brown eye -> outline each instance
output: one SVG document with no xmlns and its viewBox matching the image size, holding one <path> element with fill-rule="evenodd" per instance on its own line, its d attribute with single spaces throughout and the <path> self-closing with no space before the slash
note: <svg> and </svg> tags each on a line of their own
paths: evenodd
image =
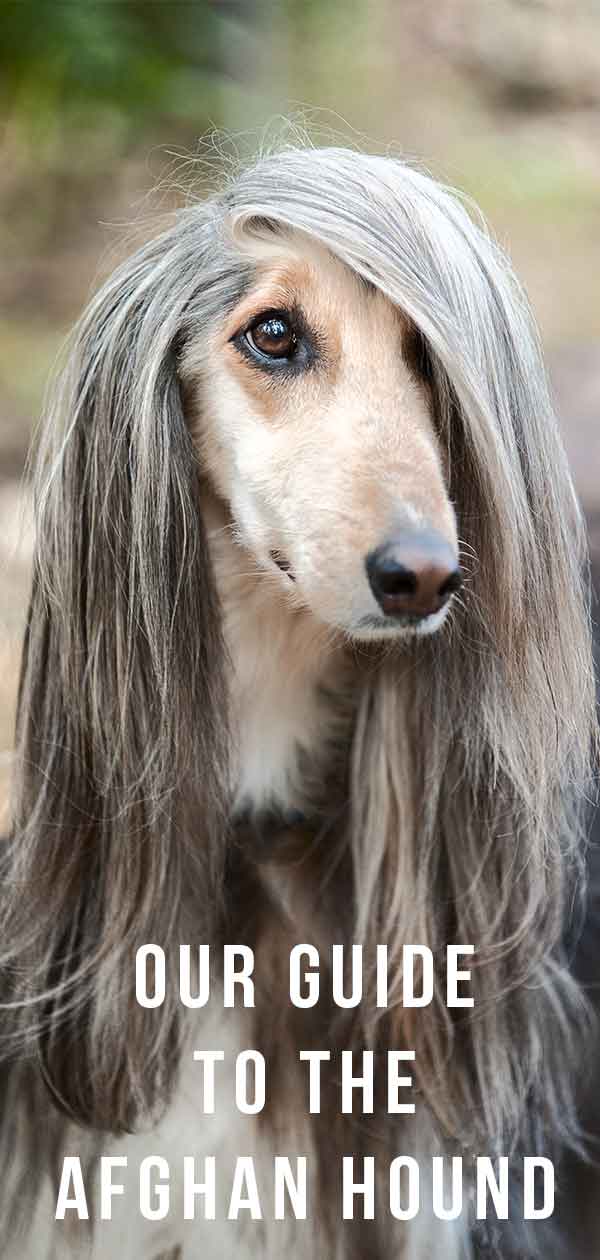
<svg viewBox="0 0 600 1260">
<path fill-rule="evenodd" d="M 282 315 L 272 315 L 261 319 L 247 330 L 245 335 L 250 347 L 266 357 L 273 359 L 288 359 L 293 357 L 297 344 L 297 338 L 291 323 Z"/>
</svg>

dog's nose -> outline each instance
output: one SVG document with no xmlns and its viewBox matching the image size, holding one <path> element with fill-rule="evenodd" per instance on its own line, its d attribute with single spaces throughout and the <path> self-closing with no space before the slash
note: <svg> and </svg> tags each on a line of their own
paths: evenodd
<svg viewBox="0 0 600 1260">
<path fill-rule="evenodd" d="M 445 538 L 432 528 L 402 531 L 366 556 L 366 568 L 370 586 L 379 605 L 386 616 L 410 615 L 416 618 L 422 618 L 438 611 L 445 605 L 451 594 L 459 589 L 462 579 L 455 550 Z"/>
</svg>

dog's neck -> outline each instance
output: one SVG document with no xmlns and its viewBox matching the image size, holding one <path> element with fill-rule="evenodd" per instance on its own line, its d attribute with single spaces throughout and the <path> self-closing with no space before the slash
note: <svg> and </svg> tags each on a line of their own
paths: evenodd
<svg viewBox="0 0 600 1260">
<path fill-rule="evenodd" d="M 311 615 L 290 605 L 276 578 L 260 571 L 252 557 L 235 542 L 223 505 L 208 497 L 203 509 L 223 616 L 223 626 L 229 661 L 229 692 L 233 738 L 232 789 L 234 814 L 275 810 L 285 813 L 310 810 L 323 794 L 324 780 L 340 746 L 346 740 L 351 718 L 352 681 L 355 670 L 341 641 L 334 642 L 328 629 L 317 624 Z"/>
</svg>

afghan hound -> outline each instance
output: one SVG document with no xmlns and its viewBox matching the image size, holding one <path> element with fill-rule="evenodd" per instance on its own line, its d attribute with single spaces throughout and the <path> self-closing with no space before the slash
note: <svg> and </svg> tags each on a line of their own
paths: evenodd
<svg viewBox="0 0 600 1260">
<path fill-rule="evenodd" d="M 523 294 L 502 251 L 456 195 L 402 160 L 334 148 L 290 147 L 236 172 L 214 196 L 177 211 L 167 229 L 118 268 L 84 313 L 41 433 L 36 479 L 36 548 L 19 695 L 13 826 L 2 853 L 3 1260 L 204 1258 L 358 1260 L 559 1256 L 559 1228 L 522 1210 L 527 1159 L 555 1160 L 557 1181 L 585 1142 L 577 1089 L 594 1022 L 571 962 L 585 884 L 585 812 L 595 753 L 595 699 L 581 521 L 550 401 L 537 337 Z M 254 1204 L 249 1164 L 269 1176 L 275 1157 L 307 1159 L 310 1209 L 305 1218 Z M 250 1048 L 269 1068 L 265 1107 L 236 1106 L 237 1058 Z M 508 1158 L 511 1210 L 482 1213 L 475 1169 L 482 1160 L 499 1173 Z M 252 963 L 253 1001 L 227 1001 L 222 961 L 231 942 Z M 413 1111 L 390 1107 L 385 1083 L 390 1051 L 411 1055 Z M 318 1003 L 289 1001 L 290 960 L 299 944 L 321 981 Z M 448 1003 L 448 946 L 467 949 L 472 1007 Z M 346 1107 L 339 1100 L 346 1055 L 358 1076 L 374 1065 L 371 1105 Z M 389 1175 L 401 1155 L 404 1176 L 420 1174 L 419 1212 L 391 1206 Z M 406 1001 L 406 945 L 413 945 L 414 985 L 426 984 L 425 950 L 435 962 L 429 1002 Z M 56 1211 L 66 1162 L 79 1156 L 88 1212 L 73 1211 L 81 1189 L 73 1173 L 66 1211 Z M 459 1211 L 431 1206 L 439 1169 L 446 1206 L 457 1159 L 464 1176 Z M 151 945 L 156 1000 L 140 1001 L 134 977 Z M 135 1187 L 148 1158 L 157 1178 L 148 1213 L 140 1212 Z M 213 1053 L 215 1106 L 200 1106 L 200 1065 Z M 308 1108 L 306 1055 L 320 1065 L 320 1107 Z M 210 1004 L 193 998 L 208 947 L 213 972 Z M 247 1212 L 231 1212 L 232 1185 L 243 1155 Z M 335 999 L 336 963 L 348 994 L 361 959 L 361 1001 Z M 341 1169 L 350 1156 L 356 1213 L 343 1211 Z M 107 1160 L 118 1175 L 99 1197 L 97 1175 Z M 181 1000 L 181 962 L 187 944 L 189 1001 Z M 213 1170 L 217 1209 L 201 1212 Z M 156 1208 L 169 1170 L 169 1215 Z M 183 1155 L 192 1159 L 195 1184 L 184 1184 Z M 385 1002 L 379 988 L 382 957 L 388 970 Z"/>
</svg>

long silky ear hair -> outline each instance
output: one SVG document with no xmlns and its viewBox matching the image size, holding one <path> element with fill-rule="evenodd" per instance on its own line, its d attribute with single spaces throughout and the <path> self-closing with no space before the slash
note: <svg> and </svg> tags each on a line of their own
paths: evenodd
<svg viewBox="0 0 600 1260">
<path fill-rule="evenodd" d="M 445 451 L 468 579 L 448 629 L 387 659 L 364 690 L 354 741 L 352 775 L 355 941 L 387 944 L 393 990 L 390 1016 L 363 1002 L 360 1038 L 383 1049 L 405 1039 L 416 1049 L 415 1081 L 444 1133 L 462 1149 L 503 1154 L 519 1142 L 539 1152 L 549 1137 L 578 1142 L 573 1093 L 587 1010 L 562 954 L 561 939 L 583 887 L 585 807 L 597 741 L 586 567 L 581 521 L 550 400 L 538 341 L 527 303 L 504 255 L 452 192 L 398 160 L 334 149 L 276 154 L 243 174 L 229 196 L 235 235 L 261 232 L 268 217 L 316 237 L 383 292 L 411 319 L 419 339 L 436 422 Z M 473 1011 L 451 1019 L 440 973 L 434 1001 L 407 1030 L 399 1002 L 402 943 L 427 943 L 442 961 L 447 943 L 473 945 Z"/>
<path fill-rule="evenodd" d="M 18 707 L 18 766 L 13 833 L 3 858 L 2 907 L 4 981 L 3 1050 L 36 1058 L 58 1103 L 78 1120 L 113 1130 L 129 1128 L 139 1113 L 149 1114 L 172 1086 L 177 1049 L 176 987 L 157 1010 L 144 1010 L 135 1002 L 135 952 L 141 942 L 163 945 L 172 963 L 187 900 L 193 904 L 194 931 L 201 940 L 213 937 L 219 917 L 224 848 L 227 727 L 219 615 L 199 506 L 200 470 L 183 414 L 177 358 L 188 337 L 235 296 L 244 268 L 215 244 L 214 216 L 204 206 L 182 212 L 171 229 L 118 269 L 84 315 L 44 430 L 36 477 L 37 538 Z"/>
</svg>

